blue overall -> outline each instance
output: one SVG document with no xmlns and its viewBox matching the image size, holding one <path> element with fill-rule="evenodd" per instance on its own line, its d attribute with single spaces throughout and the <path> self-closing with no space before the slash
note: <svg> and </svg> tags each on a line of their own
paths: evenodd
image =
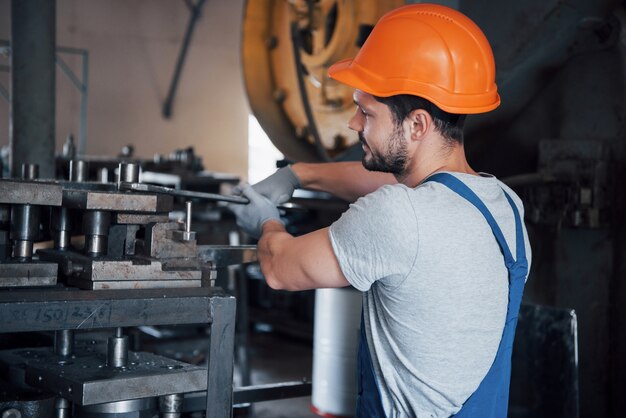
<svg viewBox="0 0 626 418">
<path fill-rule="evenodd" d="M 493 364 L 477 389 L 469 398 L 455 416 L 457 418 L 503 418 L 507 417 L 512 349 L 519 310 L 528 269 L 522 223 L 518 210 L 510 196 L 505 192 L 506 197 L 514 213 L 516 237 L 516 255 L 514 259 L 499 226 L 487 208 L 474 192 L 461 181 L 449 173 L 438 173 L 430 177 L 425 181 L 435 181 L 446 186 L 474 205 L 483 215 L 491 228 L 504 256 L 504 261 L 509 273 L 509 298 L 503 335 Z M 375 377 L 364 328 L 362 315 L 361 326 L 361 334 L 358 355 L 358 388 L 356 418 L 368 418 L 385 417 L 378 385 Z"/>
</svg>

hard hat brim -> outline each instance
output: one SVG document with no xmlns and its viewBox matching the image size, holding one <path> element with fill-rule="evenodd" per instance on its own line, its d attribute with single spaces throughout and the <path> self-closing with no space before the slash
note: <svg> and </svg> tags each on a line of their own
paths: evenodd
<svg viewBox="0 0 626 418">
<path fill-rule="evenodd" d="M 455 114 L 474 114 L 488 112 L 500 106 L 500 98 L 497 91 L 493 91 L 476 95 L 461 95 L 449 92 L 434 85 L 406 79 L 381 79 L 356 63 L 353 59 L 349 58 L 337 62 L 328 69 L 328 75 L 333 79 L 354 88 L 379 97 L 386 97 L 403 94 L 408 94 L 418 96 L 428 100 L 444 111 Z M 477 102 L 490 104 L 479 106 L 471 106 Z M 451 104 L 442 104 L 442 99 L 446 102 Z"/>
</svg>

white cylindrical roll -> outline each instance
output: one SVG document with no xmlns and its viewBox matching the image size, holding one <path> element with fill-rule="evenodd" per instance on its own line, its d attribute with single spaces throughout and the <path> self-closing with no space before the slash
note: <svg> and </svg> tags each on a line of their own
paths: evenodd
<svg viewBox="0 0 626 418">
<path fill-rule="evenodd" d="M 353 288 L 343 288 L 339 289 L 316 289 L 314 327 L 312 409 L 319 415 L 326 416 L 349 416 L 354 415 L 356 400 L 356 364 L 360 327 L 362 299 L 362 293 Z"/>
</svg>

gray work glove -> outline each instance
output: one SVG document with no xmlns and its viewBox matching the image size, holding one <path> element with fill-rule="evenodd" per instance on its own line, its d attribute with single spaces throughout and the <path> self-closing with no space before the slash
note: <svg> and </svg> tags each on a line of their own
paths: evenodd
<svg viewBox="0 0 626 418">
<path fill-rule="evenodd" d="M 265 197 L 255 191 L 252 186 L 246 184 L 238 187 L 242 195 L 248 198 L 250 202 L 247 204 L 229 204 L 228 206 L 232 212 L 236 215 L 237 221 L 237 225 L 252 237 L 257 239 L 261 236 L 263 223 L 273 219 L 282 223 L 279 212 L 275 204 Z"/>
<path fill-rule="evenodd" d="M 291 198 L 295 189 L 301 187 L 300 181 L 289 165 L 278 170 L 273 174 L 252 186 L 254 190 L 267 198 L 275 204 L 278 205 L 285 203 Z"/>
</svg>

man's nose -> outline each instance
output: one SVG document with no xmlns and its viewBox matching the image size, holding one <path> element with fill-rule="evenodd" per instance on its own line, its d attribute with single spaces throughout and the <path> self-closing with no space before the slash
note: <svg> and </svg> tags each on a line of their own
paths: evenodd
<svg viewBox="0 0 626 418">
<path fill-rule="evenodd" d="M 358 108 L 348 122 L 348 128 L 357 132 L 361 132 L 363 129 L 362 117 L 361 113 Z"/>
</svg>

